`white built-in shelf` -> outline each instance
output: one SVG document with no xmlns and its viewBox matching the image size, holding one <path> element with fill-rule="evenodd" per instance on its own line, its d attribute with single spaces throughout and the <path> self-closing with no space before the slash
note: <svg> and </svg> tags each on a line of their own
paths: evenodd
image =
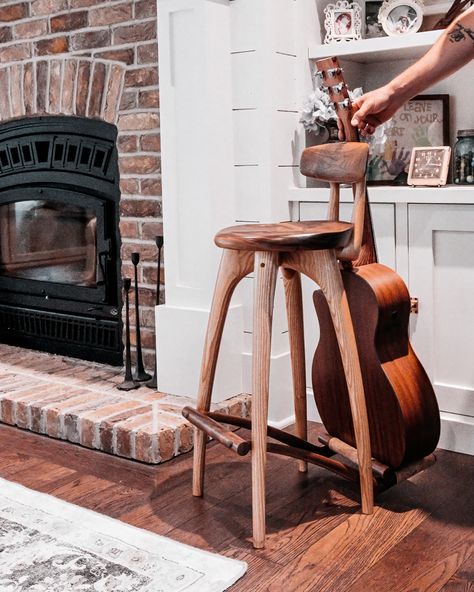
<svg viewBox="0 0 474 592">
<path fill-rule="evenodd" d="M 404 59 L 415 59 L 421 56 L 429 49 L 442 33 L 442 30 L 438 30 L 397 36 L 391 36 L 328 44 L 324 45 L 314 45 L 309 48 L 309 59 L 320 59 L 337 55 L 341 59 L 363 63 L 370 63 Z"/>
<path fill-rule="evenodd" d="M 368 191 L 370 201 L 374 203 L 423 203 L 428 204 L 432 203 L 437 204 L 474 204 L 474 185 L 447 185 L 441 188 L 397 186 L 369 186 Z M 329 189 L 323 188 L 291 188 L 289 191 L 289 202 L 324 202 L 328 200 L 329 196 Z M 352 191 L 348 188 L 343 188 L 341 192 L 341 201 L 352 201 Z"/>
</svg>

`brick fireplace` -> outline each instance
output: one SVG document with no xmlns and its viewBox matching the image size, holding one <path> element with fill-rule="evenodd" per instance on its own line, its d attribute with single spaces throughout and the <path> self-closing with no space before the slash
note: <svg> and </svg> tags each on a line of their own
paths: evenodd
<svg viewBox="0 0 474 592">
<path fill-rule="evenodd" d="M 76 116 L 102 120 L 118 127 L 117 147 L 121 181 L 120 222 L 122 274 L 132 278 L 133 268 L 129 262 L 132 251 L 140 252 L 142 262 L 139 271 L 140 294 L 142 307 L 141 334 L 145 360 L 148 367 L 152 366 L 154 345 L 154 313 L 156 274 L 156 249 L 154 237 L 162 232 L 161 205 L 159 107 L 156 19 L 156 2 L 152 0 L 26 0 L 2 2 L 0 9 L 0 122 L 6 122 L 13 119 L 49 115 Z"/>
<path fill-rule="evenodd" d="M 138 251 L 141 257 L 139 272 L 142 347 L 147 368 L 151 370 L 154 359 L 154 310 L 157 273 L 155 236 L 162 234 L 160 118 L 156 0 L 8 0 L 0 5 L 0 124 L 12 125 L 25 120 L 71 117 L 103 122 L 116 126 L 121 195 L 118 202 L 120 257 L 122 263 L 116 274 L 133 278 L 131 252 Z M 145 462 L 159 463 L 192 448 L 192 430 L 181 414 L 181 408 L 191 400 L 143 388 L 126 393 L 115 388 L 123 378 L 122 370 L 112 366 L 24 349 L 8 344 L 0 344 L 0 421 L 36 432 Z M 244 416 L 249 414 L 249 396 L 240 394 L 216 405 L 215 410 Z M 199 216 L 205 225 L 206 216 Z"/>
</svg>

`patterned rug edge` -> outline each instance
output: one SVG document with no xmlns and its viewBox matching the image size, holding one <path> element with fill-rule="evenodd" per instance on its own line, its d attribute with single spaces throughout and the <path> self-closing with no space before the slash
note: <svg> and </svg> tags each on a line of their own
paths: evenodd
<svg viewBox="0 0 474 592">
<path fill-rule="evenodd" d="M 182 560 L 179 564 L 198 572 L 205 572 L 204 578 L 183 588 L 187 592 L 224 592 L 245 574 L 248 567 L 246 563 L 196 548 L 130 525 L 110 517 L 59 499 L 47 494 L 29 489 L 19 484 L 0 478 L 0 500 L 2 508 L 6 500 L 15 506 L 22 505 L 65 522 L 76 524 L 78 529 L 121 542 L 126 546 L 135 548 L 153 555 L 157 555 L 157 548 L 159 544 L 159 554 L 165 561 L 176 562 L 175 555 L 179 553 Z M 72 533 L 68 533 L 70 539 Z"/>
</svg>

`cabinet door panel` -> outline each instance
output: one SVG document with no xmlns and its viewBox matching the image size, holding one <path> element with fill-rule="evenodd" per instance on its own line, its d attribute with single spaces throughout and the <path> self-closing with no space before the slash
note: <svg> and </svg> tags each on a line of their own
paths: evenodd
<svg viewBox="0 0 474 592">
<path fill-rule="evenodd" d="M 411 204 L 409 208 L 409 275 L 410 293 L 419 298 L 419 314 L 412 319 L 412 342 L 434 385 L 441 410 L 474 417 L 474 205 L 419 205 Z"/>
</svg>

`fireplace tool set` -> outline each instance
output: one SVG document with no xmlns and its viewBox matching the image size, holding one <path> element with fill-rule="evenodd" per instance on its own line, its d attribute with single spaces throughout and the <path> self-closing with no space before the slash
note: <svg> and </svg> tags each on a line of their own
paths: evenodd
<svg viewBox="0 0 474 592">
<path fill-rule="evenodd" d="M 141 342 L 140 323 L 139 297 L 138 282 L 138 267 L 140 260 L 140 254 L 134 251 L 131 255 L 131 261 L 134 267 L 135 320 L 136 338 L 136 363 L 135 372 L 132 374 L 130 329 L 130 304 L 129 295 L 131 288 L 131 278 L 123 278 L 123 287 L 125 299 L 125 372 L 124 381 L 116 387 L 120 390 L 129 391 L 140 387 L 143 382 L 149 388 L 157 390 L 157 371 L 156 356 L 155 354 L 154 371 L 153 376 L 146 372 L 144 366 Z M 159 305 L 160 279 L 161 256 L 163 244 L 163 236 L 156 236 L 155 241 L 158 249 L 157 270 L 156 295 L 156 305 Z"/>
</svg>

